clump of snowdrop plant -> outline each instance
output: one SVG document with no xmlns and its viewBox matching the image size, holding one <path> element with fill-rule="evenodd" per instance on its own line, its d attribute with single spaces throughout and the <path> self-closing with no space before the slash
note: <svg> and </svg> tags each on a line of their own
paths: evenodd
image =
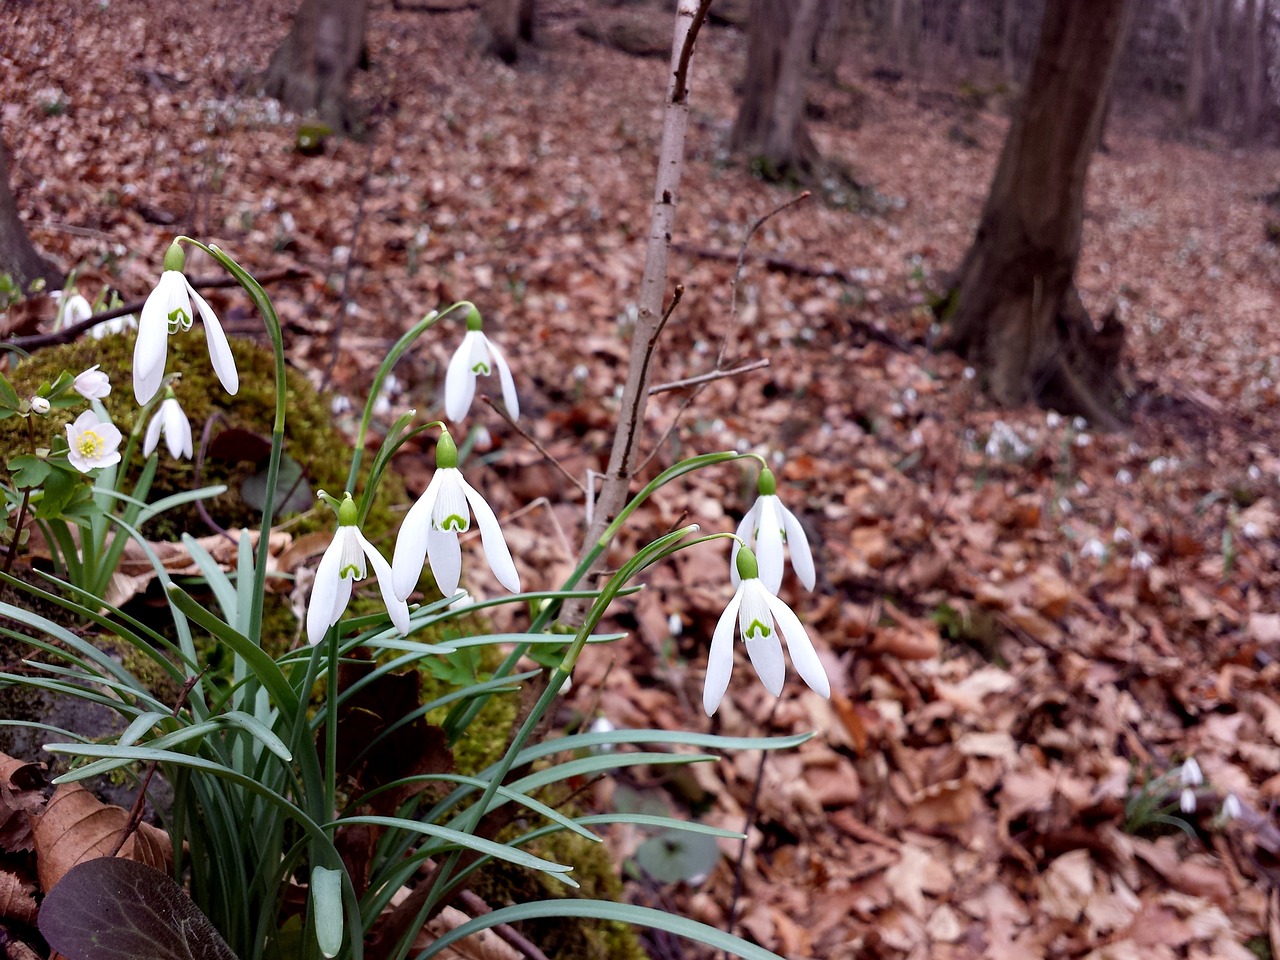
<svg viewBox="0 0 1280 960">
<path fill-rule="evenodd" d="M 22 675 L 0 675 L 0 684 L 43 683 L 115 708 L 127 728 L 118 743 L 91 743 L 52 732 L 46 750 L 76 761 L 58 783 L 124 770 L 159 769 L 177 789 L 169 824 L 178 878 L 188 877 L 191 897 L 240 960 L 264 960 L 282 953 L 361 960 L 366 935 L 393 914 L 402 934 L 384 953 L 386 960 L 431 959 L 458 940 L 491 926 L 537 916 L 580 915 L 654 926 L 751 960 L 777 960 L 769 951 L 698 922 L 641 906 L 593 899 L 553 900 L 496 908 L 423 945 L 422 925 L 448 903 L 475 857 L 501 860 L 575 887 L 573 865 L 546 858 L 530 840 L 565 829 L 588 837 L 599 824 L 638 822 L 634 814 L 605 812 L 575 819 L 537 797 L 538 788 L 637 764 L 702 762 L 715 754 L 635 750 L 634 745 L 679 743 L 700 749 L 775 749 L 800 744 L 806 737 L 752 739 L 596 726 L 564 736 L 546 720 L 586 644 L 616 640 L 621 635 L 595 633 L 613 599 L 639 588 L 633 582 L 649 565 L 730 534 L 697 535 L 696 524 L 668 533 L 641 547 L 598 584 L 584 585 L 587 572 L 649 495 L 692 471 L 760 457 L 728 451 L 692 457 L 667 467 L 628 501 L 559 589 L 526 593 L 499 518 L 479 491 L 481 470 L 464 479 L 461 453 L 440 420 L 417 425 L 417 411 L 401 412 L 362 471 L 368 429 L 395 364 L 439 322 L 465 320 L 466 333 L 447 369 L 444 414 L 454 421 L 466 415 L 478 377 L 497 373 L 510 416 L 519 411 L 507 358 L 483 334 L 478 310 L 466 301 L 427 315 L 403 334 L 378 367 L 352 447 L 345 495 L 320 498 L 338 521 L 311 577 L 304 616 L 306 643 L 273 653 L 263 623 L 288 400 L 282 329 L 269 296 L 250 274 L 219 248 L 181 237 L 168 250 L 159 282 L 144 306 L 134 351 L 134 395 L 144 405 L 128 438 L 121 437 L 103 406 L 113 371 L 69 372 L 23 401 L 0 376 L 0 416 L 26 416 L 33 436 L 50 409 L 88 403 L 64 436 L 11 461 L 10 501 L 40 504 L 44 524 L 81 523 L 81 551 L 71 536 L 58 572 L 72 581 L 64 606 L 134 649 L 184 693 L 173 703 L 80 634 L 0 598 L 0 609 L 47 658 Z M 229 394 L 239 385 L 232 350 L 212 310 L 183 274 L 183 244 L 203 249 L 237 281 L 261 315 L 275 355 L 276 405 L 259 537 L 240 535 L 232 569 L 225 569 L 189 535 L 183 542 L 204 584 L 173 581 L 140 527 L 165 506 L 222 491 L 198 490 L 146 503 L 161 437 L 173 456 L 191 456 L 191 430 L 166 375 L 167 340 L 202 320 L 213 366 Z M 368 664 L 359 687 L 465 647 L 500 646 L 502 661 L 491 674 L 389 718 L 354 753 L 382 743 L 416 719 L 443 712 L 442 735 L 454 744 L 494 696 L 514 697 L 522 706 L 500 759 L 472 777 L 421 772 L 399 806 L 383 807 L 355 770 L 338 769 L 346 706 L 357 686 L 344 687 L 338 665 L 354 658 Z M 815 568 L 803 528 L 777 498 L 772 473 L 761 471 L 760 495 L 735 540 L 733 595 L 710 640 L 704 706 L 712 714 L 728 691 L 737 635 L 766 687 L 779 694 L 785 679 L 783 640 L 802 679 L 825 697 L 830 683 L 810 637 L 797 615 L 778 598 L 786 546 L 800 581 L 812 590 Z M 434 477 L 402 522 L 389 564 L 363 530 L 382 478 L 401 445 L 429 429 L 440 429 Z M 151 558 L 173 624 L 164 634 L 108 603 L 106 581 L 130 538 Z M 462 588 L 461 544 L 474 519 L 489 567 L 511 596 L 475 601 Z M 502 603 L 518 604 L 514 631 L 434 642 L 458 633 L 448 622 Z M 98 917 L 93 904 L 78 902 L 68 923 L 94 922 L 97 940 L 107 951 L 132 942 L 120 916 Z M 348 875 L 347 838 L 373 827 L 379 844 L 358 878 Z M 733 831 L 645 814 L 644 825 L 742 839 Z M 590 603 L 580 625 L 556 629 L 556 616 L 570 597 Z M 350 612 L 353 599 L 373 575 L 382 603 L 360 616 Z M 147 463 L 127 496 L 121 488 L 133 447 L 141 442 Z M 501 842 L 494 839 L 492 812 L 512 803 L 521 809 Z M 52 500 L 65 484 L 46 483 L 54 469 L 79 478 L 64 508 Z M 281 903 L 298 901 L 299 887 L 307 905 L 300 923 L 283 921 Z M 59 913 L 42 909 L 41 926 L 56 949 Z M 424 562 L 444 597 L 416 593 Z M 222 667 L 210 672 L 208 639 L 217 644 Z M 520 699 L 519 688 L 537 678 L 536 695 Z M 18 590 L 34 590 L 2 572 L 0 580 Z"/>
</svg>

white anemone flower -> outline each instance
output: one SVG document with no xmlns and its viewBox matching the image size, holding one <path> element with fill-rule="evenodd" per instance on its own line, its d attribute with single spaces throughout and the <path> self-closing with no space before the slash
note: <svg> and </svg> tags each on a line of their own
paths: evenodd
<svg viewBox="0 0 1280 960">
<path fill-rule="evenodd" d="M 143 456 L 149 456 L 156 450 L 162 433 L 171 456 L 177 459 L 193 457 L 193 436 L 189 421 L 176 398 L 171 394 L 166 397 L 149 422 L 143 445 Z"/>
<path fill-rule="evenodd" d="M 735 619 L 751 662 L 766 689 L 776 696 L 781 694 L 785 678 L 785 663 L 779 633 L 786 643 L 793 665 L 809 687 L 824 698 L 830 696 L 830 686 L 825 671 L 805 628 L 792 610 L 772 593 L 758 575 L 757 561 L 750 548 L 743 547 L 734 562 L 740 578 L 737 590 L 716 625 L 708 658 L 703 703 L 708 717 L 715 713 L 727 689 L 734 662 L 733 642 Z"/>
<path fill-rule="evenodd" d="M 775 595 L 780 589 L 784 571 L 784 543 L 789 547 L 792 566 L 801 582 L 810 592 L 815 588 L 816 574 L 813 559 L 806 533 L 796 517 L 776 495 L 776 482 L 772 471 L 766 468 L 761 471 L 758 483 L 759 497 L 740 522 L 736 532 L 740 540 L 735 542 L 731 559 L 731 580 L 736 588 L 739 582 L 737 559 L 742 542 L 756 554 L 762 583 Z"/>
<path fill-rule="evenodd" d="M 111 394 L 111 387 L 108 375 L 99 369 L 100 365 L 96 364 L 75 377 L 72 388 L 85 399 L 101 399 Z"/>
<path fill-rule="evenodd" d="M 458 590 L 461 568 L 459 535 L 470 528 L 470 518 L 473 513 L 480 529 L 483 550 L 494 575 L 502 585 L 512 592 L 520 592 L 520 579 L 495 514 L 480 494 L 468 484 L 457 467 L 457 450 L 450 434 L 444 430 L 437 444 L 437 469 L 425 492 L 407 513 L 398 536 L 392 562 L 395 595 L 402 600 L 407 599 L 417 585 L 424 559 L 428 559 L 438 588 L 446 598 Z"/>
<path fill-rule="evenodd" d="M 306 629 L 309 643 L 314 646 L 322 641 L 330 627 L 337 623 L 345 611 L 350 600 L 354 581 L 365 579 L 369 564 L 373 567 L 384 602 L 393 623 L 402 636 L 410 630 L 408 605 L 391 593 L 392 571 L 378 550 L 363 535 L 356 524 L 357 508 L 348 493 L 338 510 L 338 526 L 332 541 L 324 553 L 316 572 L 306 614 Z"/>
<path fill-rule="evenodd" d="M 468 331 L 451 359 L 446 373 L 445 394 L 445 411 L 448 418 L 455 422 L 461 421 L 466 415 L 474 397 L 477 377 L 491 374 L 496 366 L 501 385 L 503 401 L 511 418 L 517 421 L 519 417 L 519 403 L 511 371 L 501 350 L 482 333 L 480 315 L 473 311 L 467 318 Z"/>
<path fill-rule="evenodd" d="M 87 409 L 72 423 L 66 425 L 68 445 L 68 460 L 79 472 L 86 473 L 97 468 L 109 466 L 118 463 L 121 458 L 118 448 L 122 438 L 120 431 L 109 421 L 100 421 L 96 413 Z"/>
<path fill-rule="evenodd" d="M 139 404 L 145 404 L 155 396 L 163 380 L 166 364 L 168 335 L 190 329 L 193 323 L 192 303 L 202 319 L 213 368 L 224 388 L 231 394 L 238 392 L 238 374 L 227 338 L 218 319 L 209 305 L 186 279 L 182 272 L 185 256 L 176 241 L 166 254 L 162 276 L 143 306 L 134 352 L 133 365 L 135 396 Z"/>
</svg>

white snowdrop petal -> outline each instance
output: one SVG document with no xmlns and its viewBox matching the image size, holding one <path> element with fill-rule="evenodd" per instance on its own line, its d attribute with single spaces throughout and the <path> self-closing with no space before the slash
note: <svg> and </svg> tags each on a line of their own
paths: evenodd
<svg viewBox="0 0 1280 960">
<path fill-rule="evenodd" d="M 427 553 L 433 577 L 439 590 L 443 596 L 451 596 L 457 592 L 461 569 L 461 553 L 458 535 L 454 532 L 438 530 L 433 526 L 428 531 L 426 541 Z"/>
<path fill-rule="evenodd" d="M 785 662 L 780 641 L 775 630 L 767 636 L 746 641 L 745 646 L 752 665 L 766 689 L 775 696 L 781 695 L 785 680 Z"/>
<path fill-rule="evenodd" d="M 803 585 L 810 591 L 814 590 L 816 583 L 816 572 L 810 547 L 805 531 L 796 516 L 779 501 L 778 507 L 783 523 L 793 569 Z"/>
<path fill-rule="evenodd" d="M 512 374 L 503 352 L 493 341 L 488 341 L 489 348 L 500 379 L 503 401 L 512 420 L 519 420 L 519 402 Z"/>
<path fill-rule="evenodd" d="M 704 709 L 708 716 L 713 715 L 721 702 L 730 680 L 733 664 L 733 640 L 735 621 L 742 598 L 742 590 L 740 587 L 724 610 L 715 628 L 707 662 L 703 701 Z"/>
<path fill-rule="evenodd" d="M 408 511 L 398 533 L 393 554 L 392 566 L 394 595 L 401 600 L 406 600 L 416 587 L 427 552 L 427 536 L 431 526 L 431 519 L 434 502 L 442 480 L 442 471 L 436 471 L 426 489 Z"/>
<path fill-rule="evenodd" d="M 494 513 L 482 496 L 464 480 L 459 477 L 461 485 L 481 532 L 482 546 L 487 560 L 495 576 L 502 585 L 513 593 L 518 593 L 521 588 L 519 575 L 506 543 L 499 523 Z"/>
<path fill-rule="evenodd" d="M 735 533 L 738 538 L 733 541 L 730 560 L 730 580 L 736 591 L 741 581 L 737 567 L 737 558 L 742 546 L 741 541 L 745 541 L 748 547 L 754 549 L 754 532 L 759 512 L 759 500 L 757 500 L 747 512 L 739 523 Z"/>
<path fill-rule="evenodd" d="M 445 387 L 445 411 L 448 419 L 455 422 L 462 420 L 466 415 L 474 396 L 475 386 L 475 378 L 470 369 L 471 348 L 474 336 L 479 331 L 468 331 L 458 348 L 453 355 L 447 368 Z"/>
<path fill-rule="evenodd" d="M 783 601 L 769 594 L 765 600 L 787 645 L 793 665 L 810 688 L 825 698 L 830 696 L 830 684 L 824 668 L 802 623 Z"/>
<path fill-rule="evenodd" d="M 783 535 L 781 520 L 777 512 L 778 498 L 774 495 L 762 495 L 758 501 L 760 508 L 755 550 L 759 568 L 759 579 L 770 592 L 776 594 L 781 586 L 784 570 Z"/>
<path fill-rule="evenodd" d="M 205 330 L 206 340 L 212 364 L 220 382 L 229 394 L 234 395 L 238 392 L 238 374 L 232 352 L 228 340 L 216 315 L 204 298 L 188 283 L 188 291 L 201 316 Z"/>
<path fill-rule="evenodd" d="M 391 568 L 376 547 L 368 541 L 357 528 L 352 527 L 361 548 L 373 568 L 384 603 L 394 625 L 402 636 L 409 632 L 410 626 L 407 603 L 394 595 L 392 586 L 393 578 Z"/>
<path fill-rule="evenodd" d="M 467 504 L 466 484 L 457 468 L 450 467 L 437 470 L 440 481 L 432 508 L 431 525 L 433 529 L 451 531 L 457 535 L 470 529 L 470 511 Z"/>
<path fill-rule="evenodd" d="M 147 428 L 143 445 L 143 456 L 150 456 L 157 448 L 164 423 L 163 416 L 163 406 L 152 415 Z"/>
<path fill-rule="evenodd" d="M 335 612 L 339 583 L 338 571 L 342 546 L 336 534 L 334 538 L 326 549 L 315 574 L 306 614 L 306 627 L 309 643 L 314 646 L 320 643 L 328 629 L 341 614 L 341 610 Z"/>
</svg>

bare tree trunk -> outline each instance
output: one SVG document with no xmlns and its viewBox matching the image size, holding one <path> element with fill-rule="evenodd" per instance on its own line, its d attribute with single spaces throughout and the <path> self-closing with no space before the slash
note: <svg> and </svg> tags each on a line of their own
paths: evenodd
<svg viewBox="0 0 1280 960">
<path fill-rule="evenodd" d="M 820 24 L 821 0 L 799 0 L 794 4 L 768 0 L 753 0 L 744 89 L 738 115 L 729 140 L 730 149 L 747 154 L 767 179 L 809 175 L 820 158 L 803 120 L 806 106 L 805 85 L 812 48 Z"/>
<path fill-rule="evenodd" d="M 63 279 L 59 271 L 36 251 L 27 234 L 25 226 L 19 215 L 14 195 L 11 188 L 7 167 L 7 157 L 2 135 L 0 138 L 0 273 L 8 273 L 25 289 L 34 281 L 43 279 L 51 287 L 60 287 Z"/>
<path fill-rule="evenodd" d="M 1257 139 L 1263 104 L 1266 68 L 1265 61 L 1265 10 L 1260 11 L 1259 0 L 1247 0 L 1243 15 L 1242 29 L 1240 35 L 1242 61 L 1241 65 L 1242 81 L 1242 109 L 1239 139 L 1241 143 L 1249 143 Z M 1264 14 L 1263 18 L 1258 17 L 1260 12 Z"/>
<path fill-rule="evenodd" d="M 484 0 L 479 10 L 479 30 L 482 50 L 488 55 L 494 56 L 507 63 L 517 62 L 520 41 L 530 42 L 533 38 L 535 0 Z"/>
<path fill-rule="evenodd" d="M 1017 0 L 1003 0 L 1001 14 L 1001 56 L 1002 72 L 1007 80 L 1013 80 L 1017 73 L 1016 47 L 1017 29 L 1017 17 L 1019 6 Z"/>
<path fill-rule="evenodd" d="M 1189 129 L 1199 125 L 1203 121 L 1211 28 L 1210 20 L 1212 12 L 1206 0 L 1191 0 L 1188 30 L 1187 72 L 1182 105 L 1182 121 L 1185 128 Z"/>
<path fill-rule="evenodd" d="M 258 81 L 262 93 L 280 100 L 286 109 L 305 115 L 314 114 L 337 134 L 348 134 L 358 130 L 357 118 L 348 98 L 352 76 L 360 63 L 365 41 L 368 0 L 301 0 L 290 32 L 274 53 L 266 70 Z"/>
<path fill-rule="evenodd" d="M 975 238 L 947 300 L 946 313 L 952 322 L 948 344 L 976 365 L 989 392 L 1001 403 L 1015 405 L 1032 400 L 1083 414 L 1108 425 L 1116 422 L 1119 397 L 1118 363 L 1124 333 L 1111 316 L 1096 330 L 1079 301 L 1073 282 L 1081 241 L 1086 173 L 1100 134 L 1108 93 L 1133 0 L 1048 0 L 1027 92 L 1012 123 Z"/>
</svg>

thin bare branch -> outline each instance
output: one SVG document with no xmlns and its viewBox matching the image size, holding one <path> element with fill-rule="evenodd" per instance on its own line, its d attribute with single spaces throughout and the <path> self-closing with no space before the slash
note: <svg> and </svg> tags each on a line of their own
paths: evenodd
<svg viewBox="0 0 1280 960">
<path fill-rule="evenodd" d="M 696 386 L 713 381 L 746 373 L 769 366 L 771 361 L 767 358 L 761 358 L 733 368 L 713 370 L 703 374 L 653 386 L 649 390 L 650 395 Z"/>
<path fill-rule="evenodd" d="M 505 409 L 497 406 L 488 395 L 481 394 L 480 399 L 503 418 L 517 433 L 533 446 L 566 478 L 586 496 L 587 488 L 563 466 L 556 457 L 535 438 L 512 419 Z"/>
<path fill-rule="evenodd" d="M 688 68 L 695 42 L 702 26 L 706 19 L 712 0 L 701 0 L 698 8 L 694 15 L 683 42 L 674 76 L 673 89 L 673 101 L 679 103 L 683 103 L 687 95 L 687 82 Z"/>
</svg>

